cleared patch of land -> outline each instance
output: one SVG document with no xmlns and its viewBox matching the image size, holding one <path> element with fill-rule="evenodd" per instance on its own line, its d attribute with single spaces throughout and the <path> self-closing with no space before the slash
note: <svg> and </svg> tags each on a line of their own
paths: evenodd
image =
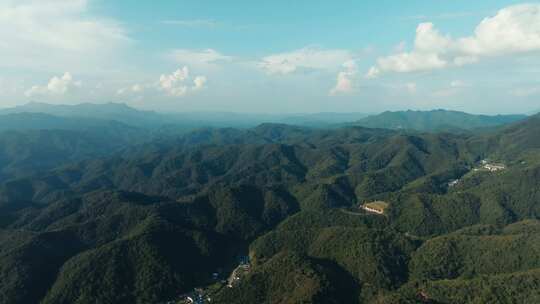
<svg viewBox="0 0 540 304">
<path fill-rule="evenodd" d="M 384 213 L 389 206 L 389 203 L 382 201 L 375 201 L 373 202 L 367 203 L 363 205 L 362 206 L 361 208 L 369 212 L 371 212 L 379 214 L 384 214 Z"/>
</svg>

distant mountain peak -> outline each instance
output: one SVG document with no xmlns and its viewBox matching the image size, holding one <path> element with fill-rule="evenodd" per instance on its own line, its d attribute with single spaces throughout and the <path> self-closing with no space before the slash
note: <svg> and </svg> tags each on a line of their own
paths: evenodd
<svg viewBox="0 0 540 304">
<path fill-rule="evenodd" d="M 494 127 L 514 122 L 526 118 L 526 115 L 498 115 L 494 116 L 473 114 L 457 111 L 441 109 L 435 109 L 427 111 L 412 110 L 400 111 L 387 111 L 380 114 L 367 117 L 358 121 L 357 124 L 361 126 L 373 128 L 400 129 L 405 129 L 421 131 L 445 131 L 470 130 L 478 128 Z"/>
<path fill-rule="evenodd" d="M 0 115 L 22 113 L 40 113 L 59 117 L 70 118 L 85 118 L 109 121 L 116 121 L 133 126 L 154 125 L 162 123 L 165 119 L 163 116 L 151 111 L 142 111 L 134 108 L 124 103 L 109 102 L 107 103 L 91 103 L 69 104 L 52 104 L 35 101 L 31 102 L 11 108 L 1 110 Z"/>
</svg>

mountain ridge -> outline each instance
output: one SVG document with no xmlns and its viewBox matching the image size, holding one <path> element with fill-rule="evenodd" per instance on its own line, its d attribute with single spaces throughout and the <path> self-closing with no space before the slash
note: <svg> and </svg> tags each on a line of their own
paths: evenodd
<svg viewBox="0 0 540 304">
<path fill-rule="evenodd" d="M 464 131 L 482 128 L 496 127 L 518 121 L 528 117 L 525 115 L 478 115 L 457 111 L 439 109 L 427 111 L 415 111 L 411 110 L 403 111 L 387 111 L 380 114 L 367 117 L 356 122 L 354 124 L 366 127 L 379 128 L 383 128 L 399 130 L 411 130 L 436 132 L 441 131 Z"/>
</svg>

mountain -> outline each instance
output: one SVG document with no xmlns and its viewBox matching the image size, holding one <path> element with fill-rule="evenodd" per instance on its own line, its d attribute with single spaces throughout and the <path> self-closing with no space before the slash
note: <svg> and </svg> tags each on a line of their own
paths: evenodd
<svg viewBox="0 0 540 304">
<path fill-rule="evenodd" d="M 118 121 L 81 117 L 63 117 L 40 113 L 21 112 L 17 113 L 0 115 L 0 181 L 7 179 L 24 176 L 52 169 L 68 162 L 107 156 L 149 141 L 156 136 L 147 130 L 127 125 Z"/>
<path fill-rule="evenodd" d="M 148 139 L 142 135 L 140 130 L 128 128 L 111 128 L 104 127 L 90 130 L 75 131 L 71 130 L 42 130 L 8 131 L 0 132 L 0 182 L 9 179 L 21 177 L 47 171 L 64 164 L 89 159 L 93 159 L 112 155 L 144 141 Z"/>
<path fill-rule="evenodd" d="M 19 113 L 16 113 L 0 115 L 0 131 L 5 130 L 75 130 L 73 131 L 89 130 L 98 128 L 127 129 L 133 130 L 135 128 L 114 120 L 105 120 L 93 118 L 77 117 L 66 117 L 56 116 L 48 114 L 27 112 L 23 112 Z"/>
<path fill-rule="evenodd" d="M 89 119 L 120 122 L 135 127 L 159 129 L 162 133 L 173 132 L 178 133 L 179 127 L 185 131 L 206 127 L 214 127 L 221 128 L 225 127 L 250 128 L 263 123 L 284 123 L 293 125 L 308 126 L 318 128 L 355 121 L 367 115 L 359 113 L 326 113 L 304 114 L 268 114 L 246 113 L 212 112 L 159 113 L 151 111 L 142 111 L 121 103 L 109 103 L 99 104 L 85 103 L 74 105 L 54 105 L 45 103 L 31 102 L 21 106 L 0 110 L 0 115 L 29 113 L 36 114 L 45 114 L 64 118 Z"/>
<path fill-rule="evenodd" d="M 67 118 L 80 118 L 111 121 L 116 121 L 133 126 L 153 126 L 163 124 L 164 117 L 152 111 L 140 111 L 120 103 L 111 103 L 99 104 L 85 103 L 74 105 L 57 105 L 35 102 L 31 102 L 24 105 L 13 107 L 15 108 L 4 109 L 0 111 L 0 115 L 7 114 L 24 113 L 45 114 Z"/>
<path fill-rule="evenodd" d="M 289 115 L 283 118 L 279 119 L 278 122 L 286 124 L 295 125 L 315 127 L 332 127 L 330 126 L 341 124 L 353 122 L 359 120 L 368 116 L 367 114 L 354 112 L 350 113 L 334 113 L 329 112 L 325 113 L 302 114 L 294 115 Z"/>
<path fill-rule="evenodd" d="M 364 118 L 353 124 L 371 128 L 382 128 L 400 130 L 412 130 L 433 132 L 442 131 L 460 131 L 499 126 L 507 124 L 524 119 L 528 116 L 524 115 L 499 115 L 495 116 L 479 115 L 475 115 L 462 112 L 444 110 L 422 111 L 408 111 L 392 112 L 388 111 L 380 114 Z"/>
<path fill-rule="evenodd" d="M 508 303 L 537 302 L 540 277 L 540 197 L 539 116 L 535 116 L 483 133 L 412 133 L 360 127 L 318 129 L 267 123 L 251 129 L 201 129 L 173 138 L 159 138 L 109 155 L 85 157 L 82 161 L 68 156 L 93 150 L 75 142 L 81 138 L 51 131 L 28 130 L 33 138 L 9 149 L 10 157 L 22 157 L 9 168 L 37 172 L 0 181 L 0 274 L 0 303 L 153 303 L 180 302 L 182 296 L 200 286 L 213 303 L 448 303 Z M 389 203 L 382 216 L 359 209 L 363 203 L 381 201 Z M 506 169 L 494 172 L 481 169 L 481 160 L 504 164 Z M 45 171 L 38 167 L 50 158 L 57 166 Z M 69 149 L 51 150 L 60 142 L 65 140 Z M 221 282 L 231 276 L 234 282 L 230 288 Z M 11 140 L 22 137 L 14 133 Z"/>
</svg>

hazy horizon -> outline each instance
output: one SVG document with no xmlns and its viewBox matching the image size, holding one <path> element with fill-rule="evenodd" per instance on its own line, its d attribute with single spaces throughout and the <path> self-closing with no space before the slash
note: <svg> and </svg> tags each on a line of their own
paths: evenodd
<svg viewBox="0 0 540 304">
<path fill-rule="evenodd" d="M 18 109 L 34 105 L 59 106 L 66 106 L 68 107 L 82 105 L 93 105 L 97 106 L 102 105 L 122 105 L 140 111 L 148 111 L 160 114 L 188 114 L 192 113 L 209 114 L 227 114 L 268 116 L 301 116 L 308 115 L 329 114 L 346 115 L 361 114 L 366 116 L 373 115 L 377 115 L 386 112 L 405 112 L 409 111 L 418 112 L 423 112 L 446 111 L 461 112 L 474 115 L 486 115 L 490 116 L 503 115 L 532 115 L 540 113 L 540 109 L 534 111 L 510 113 L 496 113 L 468 112 L 443 108 L 421 109 L 415 109 L 407 108 L 390 110 L 383 110 L 379 112 L 361 112 L 357 111 L 353 112 L 326 111 L 318 112 L 311 112 L 307 111 L 303 112 L 281 112 L 233 111 L 203 110 L 183 111 L 180 109 L 176 111 L 168 111 L 157 109 L 149 109 L 131 105 L 125 102 L 104 102 L 100 103 L 96 102 L 84 102 L 71 104 L 67 103 L 52 103 L 33 101 L 31 101 L 26 103 L 17 105 L 0 107 L 0 111 L 3 110 Z"/>
<path fill-rule="evenodd" d="M 129 1 L 78 0 L 26 1 L 0 0 L 0 22 L 3 41 L 0 45 L 0 108 L 6 108 L 34 101 L 55 104 L 104 103 L 108 102 L 123 103 L 138 109 L 162 112 L 223 112 L 280 115 L 327 113 L 359 113 L 374 114 L 386 111 L 446 109 L 476 114 L 529 114 L 540 110 L 540 3 L 535 1 L 492 0 L 472 3 L 464 0 L 441 3 L 416 0 L 400 7 L 386 1 L 340 1 L 322 4 L 309 1 L 260 3 L 237 1 L 214 3 L 179 1 L 161 1 L 159 5 Z"/>
</svg>

